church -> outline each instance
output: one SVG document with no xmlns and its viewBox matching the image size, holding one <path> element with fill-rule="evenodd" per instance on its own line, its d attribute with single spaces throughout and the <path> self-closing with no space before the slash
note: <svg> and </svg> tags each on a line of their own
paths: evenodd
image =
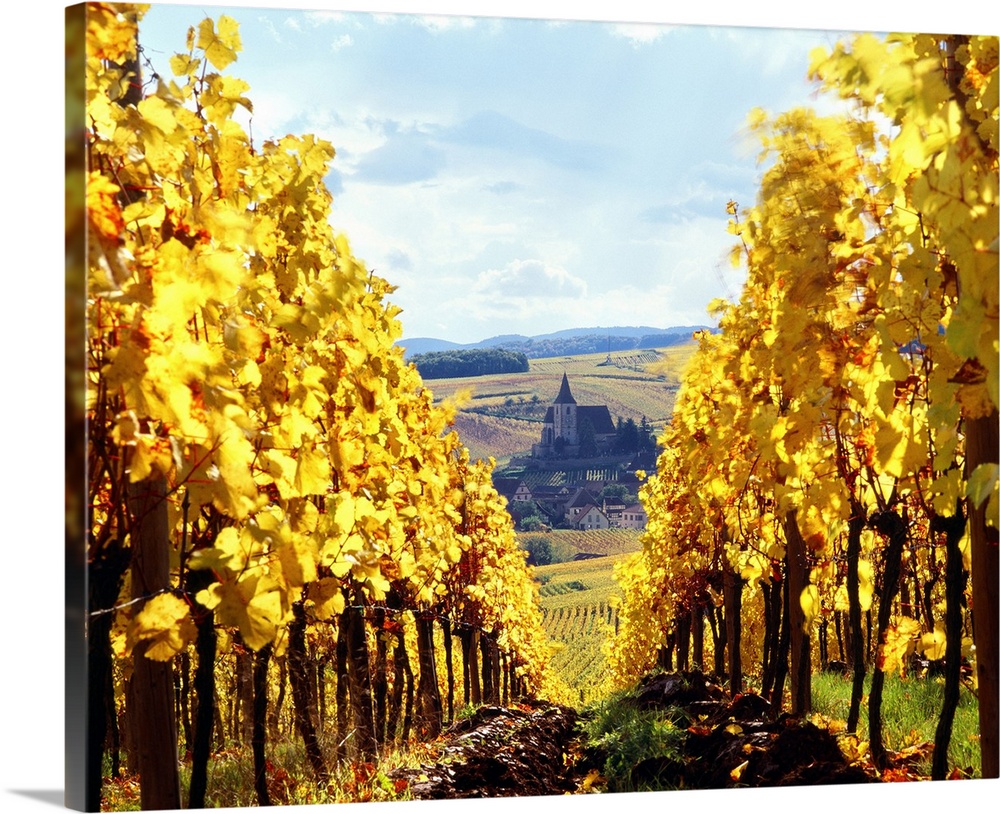
<svg viewBox="0 0 1000 814">
<path fill-rule="evenodd" d="M 561 458 L 590 457 L 608 452 L 616 439 L 616 429 L 607 405 L 591 406 L 579 406 L 571 393 L 567 375 L 564 373 L 560 389 L 553 403 L 546 411 L 540 442 L 532 446 L 532 458 Z"/>
</svg>

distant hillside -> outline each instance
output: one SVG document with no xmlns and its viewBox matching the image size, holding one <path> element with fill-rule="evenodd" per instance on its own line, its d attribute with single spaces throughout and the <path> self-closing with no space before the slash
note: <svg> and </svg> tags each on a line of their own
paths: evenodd
<svg viewBox="0 0 1000 814">
<path fill-rule="evenodd" d="M 505 350 L 524 353 L 530 360 L 555 356 L 605 352 L 615 352 L 657 347 L 665 347 L 689 341 L 693 332 L 700 330 L 716 331 L 708 325 L 659 328 L 644 326 L 623 327 L 619 326 L 607 328 L 597 327 L 570 329 L 529 337 L 515 334 L 496 336 L 475 343 L 461 344 L 439 339 L 423 337 L 401 340 L 397 343 L 404 347 L 406 359 L 418 354 L 442 351 L 501 347 Z"/>
<path fill-rule="evenodd" d="M 569 375 L 574 397 L 583 405 L 606 405 L 615 421 L 631 419 L 639 424 L 644 417 L 657 433 L 670 419 L 682 372 L 696 345 L 690 341 L 654 350 L 612 351 L 610 363 L 607 352 L 531 359 L 528 373 L 498 374 L 468 378 L 436 379 L 427 383 L 438 403 L 471 389 L 471 398 L 459 404 L 454 424 L 473 459 L 493 456 L 501 467 L 513 457 L 529 454 L 533 444 L 539 441 L 545 414 L 558 392 L 563 374 Z"/>
</svg>

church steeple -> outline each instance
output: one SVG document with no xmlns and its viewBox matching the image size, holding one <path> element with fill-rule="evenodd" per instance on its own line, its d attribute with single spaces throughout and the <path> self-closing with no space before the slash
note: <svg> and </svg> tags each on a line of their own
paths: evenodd
<svg viewBox="0 0 1000 814">
<path fill-rule="evenodd" d="M 576 402 L 570 391 L 568 380 L 566 373 L 564 371 L 564 374 L 559 392 L 554 400 L 554 404 L 576 404 Z"/>
</svg>

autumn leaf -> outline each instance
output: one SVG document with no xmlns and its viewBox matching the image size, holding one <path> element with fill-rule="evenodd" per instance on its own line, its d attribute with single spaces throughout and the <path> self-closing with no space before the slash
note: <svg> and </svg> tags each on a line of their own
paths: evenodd
<svg viewBox="0 0 1000 814">
<path fill-rule="evenodd" d="M 188 604 L 173 594 L 160 594 L 147 601 L 140 612 L 135 616 L 128 628 L 127 645 L 129 653 L 143 642 L 148 643 L 143 653 L 146 657 L 156 661 L 168 661 L 186 647 L 197 636 L 197 629 L 190 616 Z"/>
<path fill-rule="evenodd" d="M 236 59 L 236 53 L 242 49 L 238 23 L 231 17 L 223 15 L 219 18 L 217 30 L 213 20 L 207 18 L 199 24 L 196 47 L 203 49 L 208 60 L 217 70 L 223 70 Z"/>
</svg>

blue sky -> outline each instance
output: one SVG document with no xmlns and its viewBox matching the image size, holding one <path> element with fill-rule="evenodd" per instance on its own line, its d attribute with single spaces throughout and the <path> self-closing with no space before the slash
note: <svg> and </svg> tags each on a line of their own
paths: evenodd
<svg viewBox="0 0 1000 814">
<path fill-rule="evenodd" d="M 503 333 L 536 334 L 570 327 L 640 324 L 661 327 L 707 322 L 706 305 L 713 297 L 738 295 L 742 277 L 724 259 L 732 240 L 726 231 L 726 201 L 754 201 L 757 147 L 742 132 L 747 113 L 757 105 L 774 112 L 817 101 L 805 75 L 811 48 L 836 42 L 835 32 L 705 25 L 662 25 L 593 21 L 355 13 L 238 7 L 153 6 L 143 22 L 140 38 L 150 60 L 165 74 L 169 55 L 183 49 L 188 25 L 226 12 L 240 23 L 244 52 L 227 71 L 250 82 L 253 139 L 309 132 L 330 140 L 338 151 L 327 183 L 334 195 L 333 222 L 367 265 L 399 287 L 391 299 L 403 308 L 404 337 L 433 336 L 464 343 Z"/>
<path fill-rule="evenodd" d="M 728 263 L 727 200 L 752 204 L 758 177 L 757 146 L 744 132 L 745 117 L 754 106 L 776 113 L 803 104 L 834 110 L 806 78 L 810 49 L 834 44 L 841 34 L 835 29 L 734 27 L 722 13 L 710 25 L 639 22 L 425 14 L 427 3 L 396 3 L 394 15 L 266 7 L 153 6 L 142 25 L 141 40 L 153 64 L 166 74 L 169 55 L 183 48 L 188 25 L 226 12 L 240 23 L 244 51 L 228 71 L 251 83 L 253 139 L 309 132 L 332 141 L 338 153 L 327 183 L 334 195 L 333 222 L 368 266 L 399 287 L 391 299 L 403 309 L 404 337 L 431 336 L 465 343 L 504 333 L 536 334 L 572 327 L 640 324 L 658 327 L 707 323 L 706 305 L 717 296 L 737 298 L 743 277 Z M 475 5 L 478 14 L 508 14 L 509 5 Z M 528 13 L 561 15 L 543 2 Z"/>
</svg>

